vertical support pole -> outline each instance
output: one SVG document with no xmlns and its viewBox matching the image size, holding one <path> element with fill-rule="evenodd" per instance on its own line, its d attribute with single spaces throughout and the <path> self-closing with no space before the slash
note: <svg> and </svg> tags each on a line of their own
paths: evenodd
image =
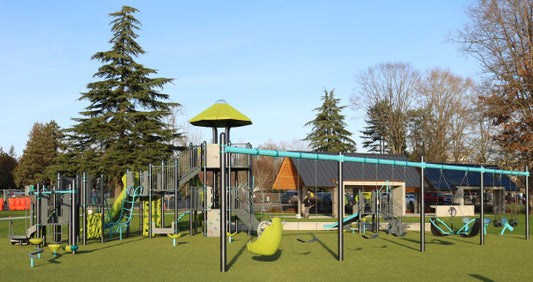
<svg viewBox="0 0 533 282">
<path fill-rule="evenodd" d="M 153 238 L 152 231 L 152 214 L 153 213 L 152 206 L 153 208 L 152 199 L 152 187 L 153 177 L 152 173 L 153 173 L 152 165 L 150 163 L 149 167 L 148 178 L 148 199 L 149 197 L 148 204 L 148 227 L 149 239 Z"/>
<path fill-rule="evenodd" d="M 228 224 L 227 231 L 230 233 L 232 233 L 231 223 L 232 225 L 231 218 L 232 206 L 231 202 L 233 197 L 232 198 L 231 172 L 232 174 L 231 167 L 231 154 L 230 152 L 227 156 L 226 164 L 228 168 L 227 170 L 225 184 L 226 182 L 227 190 L 224 190 L 227 196 L 226 198 L 227 216 L 228 221 L 227 226 Z M 231 147 L 231 144 L 229 140 L 229 127 L 226 127 L 226 137 L 227 139 L 226 144 Z M 223 169 L 225 168 L 220 168 Z"/>
<path fill-rule="evenodd" d="M 425 196 L 424 198 L 425 192 L 425 182 L 424 177 L 425 179 L 424 173 L 425 165 L 424 160 L 424 156 L 421 156 L 421 163 L 422 165 L 420 171 L 420 183 L 419 200 L 420 220 L 420 252 L 425 252 Z"/>
<path fill-rule="evenodd" d="M 221 202 L 220 217 L 220 272 L 226 272 L 226 223 L 227 225 L 226 214 L 227 210 L 226 205 L 226 161 L 225 147 L 226 141 L 224 132 L 220 134 L 220 169 L 221 173 L 220 182 Z"/>
<path fill-rule="evenodd" d="M 76 181 L 74 178 L 71 183 L 71 189 L 70 193 L 71 197 L 71 213 L 70 224 L 69 224 L 71 228 L 70 229 L 71 231 L 69 237 L 69 243 L 71 246 L 76 245 L 76 220 L 76 198 L 75 200 L 76 192 Z M 74 250 L 73 253 L 75 253 Z"/>
<path fill-rule="evenodd" d="M 142 236 L 143 236 L 143 219 L 144 221 L 143 214 L 143 202 L 142 197 L 139 197 L 139 235 Z M 141 170 L 139 174 L 139 184 L 142 186 L 142 190 L 141 195 L 143 195 L 146 188 L 148 187 L 144 187 L 145 180 L 144 179 L 146 176 L 145 172 Z"/>
<path fill-rule="evenodd" d="M 81 189 L 81 194 L 82 214 L 82 224 L 83 228 L 82 241 L 83 245 L 86 245 L 87 233 L 87 177 L 86 172 L 83 172 L 82 178 Z"/>
<path fill-rule="evenodd" d="M 248 213 L 250 214 L 249 218 L 250 222 L 253 215 L 254 210 L 253 191 L 255 186 L 253 174 L 253 159 L 252 155 L 248 155 L 248 168 L 247 179 L 248 191 L 245 201 L 249 207 L 250 212 Z M 248 143 L 246 148 L 252 148 L 252 144 Z M 251 231 L 252 230 L 248 229 L 248 236 L 251 236 Z"/>
<path fill-rule="evenodd" d="M 179 191 L 178 191 L 180 184 L 179 180 L 181 176 L 177 174 L 179 173 L 178 165 L 180 165 L 177 158 L 175 158 L 174 163 L 174 180 L 175 178 L 174 188 L 174 234 L 178 234 L 178 195 Z"/>
<path fill-rule="evenodd" d="M 178 167 L 180 164 L 177 158 L 175 158 L 174 161 L 174 212 L 174 234 L 178 234 L 178 195 L 179 191 L 178 190 L 180 187 L 180 175 L 178 175 L 179 171 Z"/>
<path fill-rule="evenodd" d="M 56 192 L 61 190 L 63 187 L 63 183 L 60 172 L 57 175 L 57 181 L 53 188 L 53 200 L 54 210 L 59 209 L 57 208 L 61 209 L 62 208 L 58 206 L 58 195 Z M 62 239 L 62 225 L 54 225 L 53 228 L 53 238 L 54 242 L 60 242 Z M 60 194 L 61 199 L 65 201 L 65 202 L 62 201 L 61 205 L 62 205 L 66 204 L 66 199 Z M 56 224 L 58 220 L 59 220 L 56 216 Z"/>
<path fill-rule="evenodd" d="M 101 174 L 98 185 L 99 191 L 98 190 L 100 200 L 99 201 L 100 205 L 101 219 L 101 243 L 104 243 L 105 225 L 105 214 L 104 207 L 105 209 L 104 202 L 104 178 L 103 174 Z"/>
<path fill-rule="evenodd" d="M 195 234 L 194 225 L 194 221 L 193 202 L 193 194 L 195 189 L 192 186 L 192 181 L 189 181 L 189 199 L 188 203 L 189 209 L 189 235 L 191 236 Z"/>
<path fill-rule="evenodd" d="M 344 206 L 344 196 L 343 173 L 343 157 L 342 152 L 339 152 L 338 171 L 338 185 L 337 192 L 338 190 L 337 204 L 338 212 L 337 210 L 338 220 L 338 261 L 344 261 L 343 247 L 344 243 L 343 230 Z"/>
<path fill-rule="evenodd" d="M 194 229 L 194 222 L 193 201 L 193 195 L 194 191 L 192 183 L 192 179 L 189 182 L 189 200 L 188 204 L 189 210 L 189 235 L 191 236 L 195 234 L 196 230 L 192 230 Z M 193 163 L 192 144 L 189 144 L 189 148 L 188 163 L 187 167 L 190 168 L 194 167 Z"/>
<path fill-rule="evenodd" d="M 202 161 L 203 177 L 203 226 L 202 224 L 204 237 L 207 237 L 207 217 L 208 213 L 207 212 L 208 208 L 207 189 L 207 153 L 206 154 L 207 142 L 205 141 L 202 143 L 201 154 Z"/>
<path fill-rule="evenodd" d="M 480 227 L 480 245 L 484 245 L 484 215 L 484 170 L 483 166 L 481 166 L 480 179 L 480 218 L 481 222 Z"/>
<path fill-rule="evenodd" d="M 160 209 L 161 219 L 161 228 L 165 228 L 165 196 L 168 184 L 167 178 L 168 174 L 167 169 L 169 168 L 168 167 L 163 160 L 161 163 L 161 187 L 158 187 L 159 190 L 163 189 L 163 192 L 160 193 L 161 199 Z"/>
<path fill-rule="evenodd" d="M 36 225 L 37 229 L 36 234 L 36 238 L 41 238 L 41 193 L 41 184 L 39 183 L 37 183 L 36 204 Z"/>
<path fill-rule="evenodd" d="M 236 209 L 240 207 L 238 207 L 239 191 L 239 184 L 238 180 L 239 172 L 238 170 L 235 170 L 234 175 L 234 196 L 232 202 L 233 209 Z M 235 223 L 235 232 L 238 232 L 238 219 L 236 216 Z M 230 232 L 231 234 L 231 230 L 230 228 Z M 231 212 L 230 215 L 231 217 Z"/>
<path fill-rule="evenodd" d="M 528 240 L 530 239 L 530 230 L 529 221 L 530 221 L 529 217 L 530 211 L 529 213 L 530 208 L 529 203 L 529 177 L 527 174 L 525 177 L 525 194 L 526 204 L 525 215 L 526 233 L 525 237 L 527 241 Z M 525 171 L 526 173 L 529 172 L 529 169 L 527 165 L 525 167 Z"/>
<path fill-rule="evenodd" d="M 212 129 L 213 136 L 212 137 L 212 144 L 217 144 L 218 142 L 218 130 L 216 126 L 215 125 Z"/>
</svg>

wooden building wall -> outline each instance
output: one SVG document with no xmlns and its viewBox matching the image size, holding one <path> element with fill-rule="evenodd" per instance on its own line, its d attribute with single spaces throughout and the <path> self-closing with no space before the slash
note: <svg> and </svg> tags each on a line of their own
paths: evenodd
<svg viewBox="0 0 533 282">
<path fill-rule="evenodd" d="M 296 168 L 292 162 L 290 158 L 284 158 L 280 169 L 272 189 L 283 190 L 298 190 L 304 185 L 303 181 L 299 175 Z"/>
</svg>

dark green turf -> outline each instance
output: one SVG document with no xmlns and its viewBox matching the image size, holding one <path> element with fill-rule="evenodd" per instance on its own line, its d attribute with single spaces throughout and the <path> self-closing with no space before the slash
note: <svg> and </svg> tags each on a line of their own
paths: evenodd
<svg viewBox="0 0 533 282">
<path fill-rule="evenodd" d="M 6 236 L 7 221 L 0 221 L 0 261 L 2 281 L 122 281 L 177 281 L 354 281 L 507 281 L 526 281 L 533 276 L 533 270 L 529 265 L 533 258 L 533 242 L 524 240 L 523 228 L 519 226 L 515 231 L 502 236 L 496 234 L 497 229 L 490 227 L 485 246 L 479 246 L 479 237 L 465 238 L 455 236 L 439 237 L 426 233 L 426 253 L 419 252 L 419 232 L 409 232 L 406 237 L 398 238 L 384 233 L 376 240 L 366 240 L 357 234 L 345 233 L 344 262 L 337 261 L 337 232 L 319 232 L 319 241 L 308 244 L 297 242 L 297 232 L 285 232 L 278 253 L 272 257 L 257 257 L 247 251 L 245 245 L 249 238 L 245 233 L 239 233 L 228 246 L 228 273 L 219 273 L 219 238 L 205 238 L 200 235 L 182 237 L 176 247 L 172 247 L 172 239 L 165 237 L 150 239 L 139 237 L 128 238 L 121 241 L 115 240 L 103 244 L 91 240 L 88 245 L 82 246 L 76 255 L 68 254 L 61 250 L 55 259 L 46 247 L 41 259 L 35 260 L 35 267 L 31 268 L 27 254 L 33 250 L 33 246 L 11 246 Z M 299 234 L 300 238 L 311 238 L 316 231 L 306 231 Z M 18 220 L 16 226 L 24 225 L 24 220 Z"/>
</svg>

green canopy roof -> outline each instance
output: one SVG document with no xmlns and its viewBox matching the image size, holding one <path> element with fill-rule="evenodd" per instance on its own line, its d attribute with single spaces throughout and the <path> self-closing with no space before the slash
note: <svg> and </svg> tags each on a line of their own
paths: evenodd
<svg viewBox="0 0 533 282">
<path fill-rule="evenodd" d="M 251 120 L 228 104 L 223 100 L 218 100 L 216 103 L 198 115 L 193 118 L 189 121 L 192 125 L 206 127 L 237 127 L 244 126 L 252 124 Z"/>
</svg>

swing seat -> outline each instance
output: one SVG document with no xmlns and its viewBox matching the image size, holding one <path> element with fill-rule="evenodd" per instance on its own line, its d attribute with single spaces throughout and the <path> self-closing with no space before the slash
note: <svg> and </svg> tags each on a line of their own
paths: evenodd
<svg viewBox="0 0 533 282">
<path fill-rule="evenodd" d="M 305 243 L 310 243 L 314 242 L 318 240 L 318 237 L 315 237 L 311 239 L 306 241 L 307 240 L 305 240 L 298 238 L 296 239 L 300 242 Z"/>
<path fill-rule="evenodd" d="M 278 249 L 281 239 L 283 227 L 280 218 L 272 218 L 272 223 L 265 228 L 261 236 L 254 242 L 248 242 L 247 247 L 248 251 L 254 254 L 258 255 L 267 256 L 271 256 L 275 254 Z"/>
<path fill-rule="evenodd" d="M 438 218 L 434 217 L 436 218 L 430 218 L 430 223 L 431 231 L 434 236 L 436 236 L 440 237 L 454 234 L 450 227 L 447 226 L 443 221 Z M 443 225 L 447 230 L 442 229 L 440 225 Z"/>
<path fill-rule="evenodd" d="M 507 217 L 505 217 L 501 219 L 502 225 L 503 227 L 501 231 L 500 235 L 503 235 L 506 230 L 508 230 L 512 232 L 514 229 L 509 223 Z"/>
<path fill-rule="evenodd" d="M 514 227 L 516 227 L 518 224 L 518 220 L 516 219 L 511 219 L 510 221 L 509 219 L 509 224 Z"/>
</svg>

